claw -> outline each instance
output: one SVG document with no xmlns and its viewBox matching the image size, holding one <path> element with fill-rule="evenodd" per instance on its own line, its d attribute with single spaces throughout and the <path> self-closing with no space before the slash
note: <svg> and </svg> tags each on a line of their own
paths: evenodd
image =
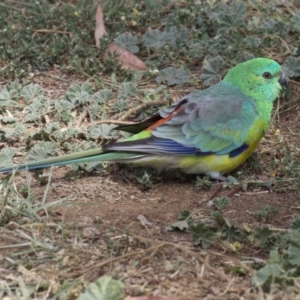
<svg viewBox="0 0 300 300">
<path fill-rule="evenodd" d="M 219 183 L 211 195 L 209 199 L 210 200 L 211 200 L 216 197 L 217 194 L 219 193 L 223 186 L 230 186 L 235 185 L 231 189 L 224 194 L 224 196 L 230 197 L 234 195 L 235 193 L 239 192 L 242 188 L 242 184 L 239 184 L 236 178 L 235 178 L 231 176 L 226 177 L 221 175 L 220 173 L 212 173 L 210 174 L 211 178 L 219 180 L 224 182 Z"/>
</svg>

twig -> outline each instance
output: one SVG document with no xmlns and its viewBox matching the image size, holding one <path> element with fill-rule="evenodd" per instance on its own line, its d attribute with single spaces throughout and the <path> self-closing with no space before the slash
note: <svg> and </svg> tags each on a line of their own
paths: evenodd
<svg viewBox="0 0 300 300">
<path fill-rule="evenodd" d="M 232 285 L 235 279 L 236 278 L 232 278 L 232 280 L 231 280 L 223 293 L 219 294 L 219 296 L 224 296 L 228 291 Z"/>
<path fill-rule="evenodd" d="M 80 127 L 83 121 L 88 114 L 88 110 L 86 109 L 84 109 L 84 110 L 80 115 L 78 118 L 77 122 L 76 123 L 75 127 L 78 128 Z"/>
<path fill-rule="evenodd" d="M 7 249 L 15 248 L 19 247 L 23 248 L 24 247 L 28 247 L 32 245 L 32 243 L 23 243 L 21 244 L 14 244 L 10 245 L 0 246 L 0 250 Z"/>
<path fill-rule="evenodd" d="M 272 122 L 273 123 L 276 116 L 277 116 L 277 120 L 279 123 L 280 119 L 279 113 L 280 105 L 280 99 L 278 98 L 277 102 L 277 106 L 275 111 L 273 115 Z"/>
<path fill-rule="evenodd" d="M 281 111 L 281 114 L 284 113 L 288 112 L 295 109 L 295 108 L 299 106 L 299 103 L 298 102 L 294 105 L 293 106 Z"/>
<path fill-rule="evenodd" d="M 71 35 L 72 33 L 73 32 L 65 31 L 58 30 L 42 29 L 38 29 L 37 31 L 36 29 L 33 35 L 34 37 L 36 33 L 54 33 L 63 34 L 67 34 Z"/>
<path fill-rule="evenodd" d="M 218 277 L 223 279 L 229 282 L 232 280 L 223 272 L 218 271 L 217 269 L 213 267 L 199 254 L 198 253 L 184 247 L 181 245 L 180 245 L 173 243 L 165 243 L 174 248 L 181 250 L 181 251 L 186 253 L 191 256 L 196 258 L 204 264 L 206 268 L 217 275 Z"/>
<path fill-rule="evenodd" d="M 200 254 L 196 252 L 191 250 L 184 246 L 169 242 L 162 242 L 153 240 L 135 235 L 130 235 L 142 242 L 156 244 L 146 249 L 131 252 L 121 256 L 106 260 L 97 264 L 94 263 L 85 267 L 84 273 L 89 272 L 93 270 L 98 269 L 119 260 L 140 254 L 144 254 L 142 255 L 145 256 L 145 252 L 149 252 L 150 251 L 156 253 L 159 248 L 168 247 L 179 250 L 183 252 L 192 257 L 194 257 L 199 260 L 203 264 L 204 264 L 206 268 L 215 274 L 220 278 L 228 282 L 231 282 L 231 279 L 224 273 L 219 271 L 215 268 L 210 265 Z"/>
<path fill-rule="evenodd" d="M 207 250 L 206 249 L 207 253 L 217 256 L 225 258 L 234 262 L 247 271 L 252 275 L 254 275 L 255 271 L 256 270 L 254 270 L 243 263 L 239 260 L 233 257 L 225 255 L 226 254 L 216 252 L 212 250 Z"/>
<path fill-rule="evenodd" d="M 102 120 L 92 123 L 96 125 L 103 124 L 109 124 L 124 125 L 132 125 L 137 123 L 135 122 L 128 121 L 112 120 Z"/>
<path fill-rule="evenodd" d="M 245 195 L 251 195 L 264 194 L 268 194 L 271 192 L 268 190 L 264 191 L 254 192 L 248 192 L 242 193 Z"/>
<path fill-rule="evenodd" d="M 46 73 L 47 72 L 41 72 L 42 75 L 49 77 L 54 79 L 59 80 L 66 83 L 68 83 L 71 81 L 61 78 L 61 77 Z"/>
<path fill-rule="evenodd" d="M 300 83 L 294 80 L 289 80 L 289 82 L 291 82 L 297 85 L 300 85 Z"/>
<path fill-rule="evenodd" d="M 216 270 L 216 268 L 211 267 L 207 261 L 201 255 L 196 252 L 192 250 L 188 249 L 188 247 L 170 242 L 165 242 L 161 243 L 160 241 L 156 241 L 151 239 L 139 236 L 134 234 L 130 234 L 132 237 L 137 239 L 144 243 L 160 243 L 160 244 L 150 248 L 146 249 L 148 252 L 148 249 L 153 248 L 156 250 L 161 247 L 170 246 L 168 247 L 174 248 L 183 252 L 189 255 L 189 256 L 197 258 L 201 263 L 205 265 L 206 268 L 216 274 L 221 278 L 229 282 L 232 280 L 225 274 Z M 247 268 L 246 266 L 245 269 Z"/>
<path fill-rule="evenodd" d="M 119 118 L 118 117 L 118 121 L 122 121 L 126 119 L 132 115 L 135 114 L 141 110 L 142 110 L 148 107 L 153 106 L 161 106 L 166 104 L 165 101 L 151 101 L 139 105 L 131 109 L 126 113 Z"/>
<path fill-rule="evenodd" d="M 85 269 L 84 273 L 89 272 L 95 269 L 98 269 L 105 266 L 105 265 L 110 264 L 119 260 L 133 256 L 140 254 L 145 254 L 145 252 L 153 249 L 153 250 L 157 248 L 157 245 L 156 245 L 149 248 L 131 252 L 124 255 L 119 256 L 114 258 L 108 259 L 104 261 L 97 264 L 94 263 L 94 262 L 90 265 L 85 265 Z"/>
<path fill-rule="evenodd" d="M 45 115 L 42 115 L 42 118 L 46 121 L 44 122 L 49 124 L 51 122 L 49 117 L 46 113 Z"/>
<path fill-rule="evenodd" d="M 286 55 L 291 53 L 291 51 L 286 41 L 281 38 L 280 36 L 271 34 L 267 34 L 263 36 L 265 37 L 263 38 L 269 37 L 273 37 L 279 39 L 284 45 L 288 52 L 289 53 L 285 53 L 283 54 L 287 54 Z"/>
</svg>

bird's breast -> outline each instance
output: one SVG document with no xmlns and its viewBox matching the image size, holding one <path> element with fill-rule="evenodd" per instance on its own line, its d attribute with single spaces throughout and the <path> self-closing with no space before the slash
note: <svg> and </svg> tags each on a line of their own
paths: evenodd
<svg viewBox="0 0 300 300">
<path fill-rule="evenodd" d="M 257 118 L 249 130 L 245 140 L 244 144 L 240 146 L 235 150 L 227 154 L 217 155 L 218 154 L 213 154 L 199 157 L 189 156 L 184 157 L 179 167 L 183 169 L 188 173 L 198 174 L 199 173 L 209 173 L 213 172 L 224 173 L 228 173 L 232 171 L 245 162 L 248 157 L 255 151 L 259 142 L 263 136 L 265 131 L 266 126 L 264 122 L 261 118 Z"/>
</svg>

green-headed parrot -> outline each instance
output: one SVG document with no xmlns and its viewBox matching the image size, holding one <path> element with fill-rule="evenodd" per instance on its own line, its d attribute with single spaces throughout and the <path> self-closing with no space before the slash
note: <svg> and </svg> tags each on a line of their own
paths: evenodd
<svg viewBox="0 0 300 300">
<path fill-rule="evenodd" d="M 224 174 L 229 173 L 243 163 L 256 148 L 258 143 L 266 131 L 270 120 L 274 100 L 279 96 L 282 89 L 287 83 L 279 64 L 273 60 L 265 58 L 257 58 L 238 64 L 230 70 L 222 81 L 206 89 L 193 92 L 183 97 L 173 105 L 161 110 L 140 123 L 128 126 L 121 126 L 116 129 L 134 133 L 131 137 L 117 142 L 108 143 L 100 148 L 88 150 L 28 163 L 1 168 L 0 173 L 6 173 L 15 170 L 29 170 L 87 162 L 110 161 L 155 167 L 161 169 L 178 168 L 187 173 L 200 174 L 207 174 L 215 179 L 225 180 Z"/>
</svg>

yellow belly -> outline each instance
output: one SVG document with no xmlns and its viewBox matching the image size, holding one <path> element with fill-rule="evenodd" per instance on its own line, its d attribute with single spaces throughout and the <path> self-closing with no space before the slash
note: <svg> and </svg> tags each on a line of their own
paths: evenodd
<svg viewBox="0 0 300 300">
<path fill-rule="evenodd" d="M 196 155 L 176 156 L 178 155 L 158 155 L 142 157 L 134 160 L 134 163 L 141 165 L 155 167 L 162 169 L 178 168 L 187 173 L 194 174 L 214 174 L 212 173 L 221 174 L 225 174 L 230 172 L 242 164 L 255 150 L 266 129 L 267 125 L 261 118 L 257 118 L 250 129 L 245 142 L 249 147 L 240 154 L 234 157 L 230 157 L 228 154 L 220 155 L 213 154 L 204 156 Z"/>
<path fill-rule="evenodd" d="M 136 164 L 143 166 L 150 166 L 155 167 L 159 169 L 169 169 L 176 168 L 180 169 L 186 173 L 193 174 L 225 174 L 230 172 L 236 168 L 244 162 L 254 151 L 258 143 L 259 142 L 254 143 L 243 152 L 239 155 L 235 157 L 229 157 L 229 154 L 223 155 L 215 155 L 215 154 L 203 156 L 190 155 L 184 156 L 168 155 L 170 156 L 163 155 L 155 156 L 146 156 L 139 158 L 135 158 L 133 162 Z"/>
<path fill-rule="evenodd" d="M 249 147 L 243 152 L 239 155 L 235 157 L 229 157 L 229 154 L 223 155 L 213 155 L 215 154 L 204 156 L 195 157 L 187 156 L 182 158 L 180 163 L 178 167 L 183 170 L 187 173 L 197 174 L 202 173 L 210 173 L 215 172 L 223 174 L 228 173 L 232 171 L 240 165 L 245 162 L 246 159 L 253 153 L 257 146 L 258 141 Z"/>
</svg>

